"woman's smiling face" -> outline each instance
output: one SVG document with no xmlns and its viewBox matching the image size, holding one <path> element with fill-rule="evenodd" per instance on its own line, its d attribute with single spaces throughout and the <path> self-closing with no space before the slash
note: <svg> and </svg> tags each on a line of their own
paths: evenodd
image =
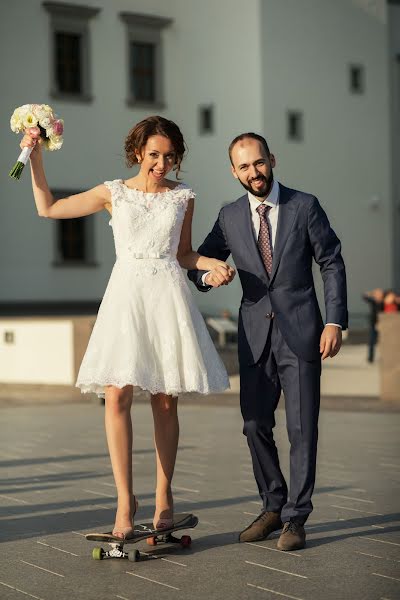
<svg viewBox="0 0 400 600">
<path fill-rule="evenodd" d="M 166 176 L 173 168 L 176 162 L 176 152 L 171 140 L 163 135 L 155 135 L 149 137 L 144 148 L 143 147 L 142 155 L 137 155 L 137 158 L 140 163 L 141 171 L 145 176 L 151 178 L 157 183 L 163 180 Z"/>
</svg>

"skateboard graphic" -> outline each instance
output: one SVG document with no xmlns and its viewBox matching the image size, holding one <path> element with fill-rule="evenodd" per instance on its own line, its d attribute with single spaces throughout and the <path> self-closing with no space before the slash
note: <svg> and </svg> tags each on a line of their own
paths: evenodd
<svg viewBox="0 0 400 600">
<path fill-rule="evenodd" d="M 105 542 L 111 546 L 111 550 L 105 550 L 101 547 L 95 547 L 92 552 L 92 558 L 96 560 L 109 559 L 107 558 L 127 559 L 134 562 L 140 561 L 141 555 L 138 549 L 128 551 L 124 551 L 124 546 L 130 544 L 135 544 L 146 539 L 148 545 L 154 546 L 158 543 L 174 543 L 179 544 L 183 548 L 190 548 L 191 544 L 191 537 L 187 535 L 177 538 L 172 534 L 176 531 L 197 527 L 198 519 L 194 514 L 177 514 L 175 518 L 173 526 L 168 529 L 158 530 L 154 529 L 152 522 L 142 523 L 134 525 L 134 535 L 127 539 L 122 539 L 112 535 L 112 532 L 100 533 L 89 533 L 85 535 L 86 541 Z"/>
</svg>

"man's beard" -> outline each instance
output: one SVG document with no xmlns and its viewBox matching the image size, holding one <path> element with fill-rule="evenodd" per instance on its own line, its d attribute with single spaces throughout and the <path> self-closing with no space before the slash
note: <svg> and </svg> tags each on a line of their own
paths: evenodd
<svg viewBox="0 0 400 600">
<path fill-rule="evenodd" d="M 273 174 L 272 169 L 268 179 L 263 175 L 260 174 L 257 178 L 252 179 L 262 179 L 264 182 L 264 186 L 258 190 L 244 183 L 239 179 L 242 186 L 249 192 L 253 195 L 257 197 L 266 197 L 270 192 L 272 187 L 273 181 Z"/>
</svg>

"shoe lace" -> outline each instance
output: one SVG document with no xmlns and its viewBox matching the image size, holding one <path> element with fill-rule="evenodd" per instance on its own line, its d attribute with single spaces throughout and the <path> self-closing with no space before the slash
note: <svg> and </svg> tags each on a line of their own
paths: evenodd
<svg viewBox="0 0 400 600">
<path fill-rule="evenodd" d="M 268 511 L 264 511 L 255 519 L 254 523 L 261 520 L 261 521 L 265 521 L 267 520 L 269 515 Z"/>
<path fill-rule="evenodd" d="M 290 521 L 285 524 L 285 528 L 284 531 L 286 532 L 290 531 L 289 532 L 296 534 L 297 533 L 300 526 L 300 524 L 295 521 Z"/>
</svg>

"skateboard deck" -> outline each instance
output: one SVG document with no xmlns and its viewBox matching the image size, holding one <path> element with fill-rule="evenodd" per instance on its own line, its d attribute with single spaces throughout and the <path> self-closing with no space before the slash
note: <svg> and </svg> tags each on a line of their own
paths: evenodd
<svg viewBox="0 0 400 600">
<path fill-rule="evenodd" d="M 140 560 L 140 553 L 137 549 L 129 552 L 124 552 L 124 545 L 134 544 L 147 539 L 148 545 L 155 546 L 158 542 L 173 543 L 178 543 L 183 547 L 189 548 L 191 544 L 191 540 L 190 536 L 183 536 L 179 538 L 174 537 L 172 534 L 177 531 L 196 527 L 198 523 L 198 518 L 192 514 L 179 514 L 175 516 L 174 524 L 171 528 L 159 530 L 154 529 L 152 522 L 139 523 L 134 525 L 134 531 L 133 536 L 127 539 L 123 539 L 112 535 L 112 532 L 97 532 L 89 533 L 85 535 L 86 540 L 91 541 L 108 543 L 112 549 L 108 551 L 97 547 L 93 549 L 92 556 L 96 560 L 107 558 L 123 558 L 131 560 L 134 562 Z"/>
</svg>

